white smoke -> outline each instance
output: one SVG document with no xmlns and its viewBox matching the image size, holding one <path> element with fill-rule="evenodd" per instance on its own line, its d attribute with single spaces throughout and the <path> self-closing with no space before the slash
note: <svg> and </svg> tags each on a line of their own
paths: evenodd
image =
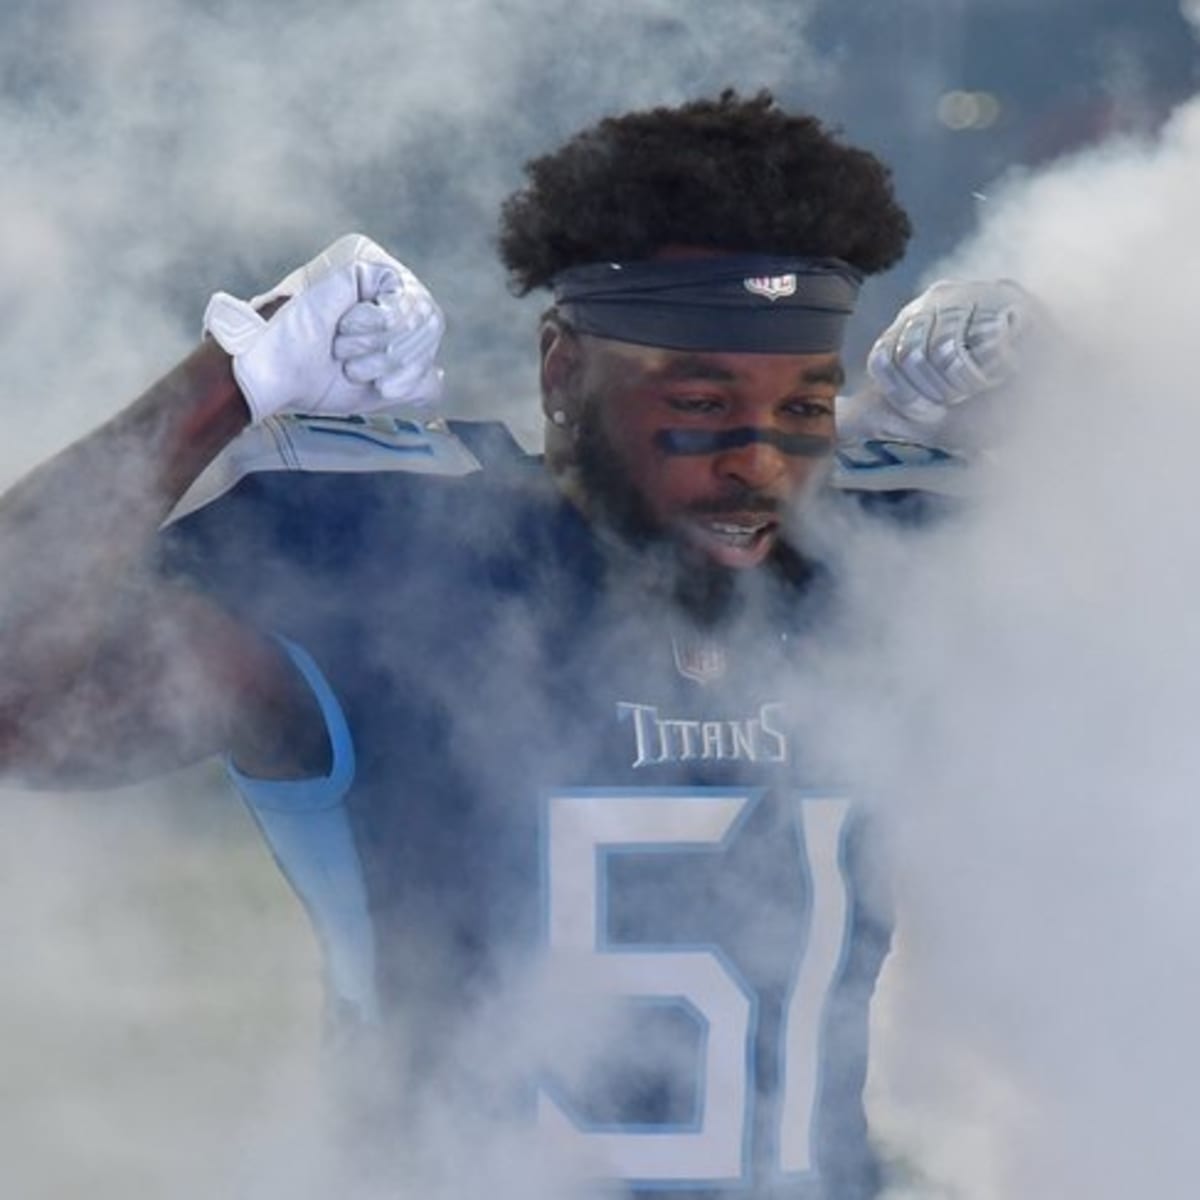
<svg viewBox="0 0 1200 1200">
<path fill-rule="evenodd" d="M 99 7 L 76 0 L 7 6 L 0 20 L 0 346 L 9 405 L 21 413 L 24 434 L 0 447 L 0 479 L 124 402 L 195 340 L 205 299 L 211 290 L 259 291 L 342 233 L 360 228 L 393 250 L 429 282 L 449 313 L 450 391 L 458 408 L 505 412 L 531 429 L 533 300 L 523 307 L 510 298 L 491 243 L 499 200 L 519 183 L 519 164 L 602 114 L 648 103 L 668 103 L 725 86 L 804 85 L 818 108 L 828 73 L 803 40 L 810 4 L 741 6 L 654 0 L 637 8 L 603 0 L 551 17 L 540 0 L 395 4 L 380 0 L 348 5 L 120 0 Z M 583 54 L 595 69 L 578 70 Z"/>
<path fill-rule="evenodd" d="M 990 201 L 987 229 L 948 270 L 1017 276 L 1044 297 L 1078 354 L 1059 382 L 1037 391 L 976 515 L 918 549 L 878 542 L 876 565 L 895 601 L 874 627 L 888 652 L 849 664 L 863 688 L 838 709 L 842 733 L 879 769 L 866 781 L 902 813 L 902 950 L 882 1031 L 878 1115 L 896 1143 L 972 1196 L 1184 1194 L 1190 997 L 1199 978 L 1191 949 L 1191 813 L 1195 561 L 1188 530 L 1192 422 L 1188 379 L 1197 113 L 1184 108 L 1160 142 L 1115 146 L 1014 185 Z M 831 86 L 830 69 L 805 42 L 812 4 L 594 0 L 561 11 L 538 0 L 239 4 L 231 0 L 12 0 L 0 16 L 0 338 L 6 435 L 0 443 L 0 479 L 5 482 L 115 409 L 191 345 L 209 291 L 257 292 L 347 228 L 362 228 L 396 251 L 429 282 L 451 316 L 446 355 L 454 404 L 535 427 L 530 327 L 537 302 L 513 303 L 488 245 L 497 201 L 519 181 L 519 163 L 602 113 L 737 86 L 803 87 L 815 111 Z M 308 1112 L 317 1006 L 308 933 L 246 822 L 207 767 L 146 791 L 68 800 L 4 792 L 3 940 L 0 1189 L 6 1196 L 218 1196 L 242 1178 L 255 1196 L 303 1196 L 325 1165 L 292 1120 Z M 518 1143 L 481 1147 L 457 1180 L 522 1179 L 529 1161 Z M 413 1175 L 433 1191 L 446 1183 L 423 1162 Z M 863 711 L 862 690 L 889 712 Z M 836 69 L 859 68 L 848 49 Z"/>
<path fill-rule="evenodd" d="M 1189 24 L 1194 31 L 1200 31 L 1200 7 L 1195 0 L 1180 0 L 1180 10 L 1183 17 Z"/>
<path fill-rule="evenodd" d="M 879 797 L 897 840 L 901 933 L 876 1066 L 882 1125 L 935 1180 L 970 1198 L 1193 1196 L 1190 1081 L 1200 1062 L 1193 1022 L 1200 983 L 1200 881 L 1194 863 L 1200 842 L 1200 618 L 1200 544 L 1193 515 L 1200 414 L 1195 395 L 1196 294 L 1200 278 L 1200 100 L 1180 107 L 1158 138 L 1109 143 L 995 192 L 982 231 L 934 273 L 961 277 L 1007 275 L 1027 283 L 1053 314 L 1054 361 L 1012 400 L 1016 428 L 980 476 L 981 494 L 972 512 L 930 536 L 893 545 L 874 536 L 856 550 L 872 657 L 852 659 L 856 693 L 835 719 L 849 768 Z"/>
</svg>

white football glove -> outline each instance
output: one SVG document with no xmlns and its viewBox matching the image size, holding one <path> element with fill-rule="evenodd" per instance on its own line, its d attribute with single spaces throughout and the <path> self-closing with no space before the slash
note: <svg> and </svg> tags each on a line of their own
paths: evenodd
<svg viewBox="0 0 1200 1200">
<path fill-rule="evenodd" d="M 1027 291 L 1009 279 L 984 282 L 938 281 L 903 309 L 874 344 L 868 357 L 867 370 L 876 390 L 896 413 L 919 426 L 939 425 L 953 406 L 1013 380 L 1023 360 L 1022 344 L 1042 321 L 1039 305 Z"/>
<path fill-rule="evenodd" d="M 367 237 L 351 233 L 339 239 L 311 261 L 285 277 L 270 291 L 247 302 L 220 291 L 211 296 L 204 318 L 204 327 L 233 358 L 233 372 L 255 423 L 283 410 L 324 415 L 352 415 L 405 404 L 425 407 L 440 399 L 442 372 L 434 364 L 444 327 L 444 317 L 431 295 L 414 274 Z M 279 298 L 285 301 L 268 319 L 256 311 Z"/>
</svg>

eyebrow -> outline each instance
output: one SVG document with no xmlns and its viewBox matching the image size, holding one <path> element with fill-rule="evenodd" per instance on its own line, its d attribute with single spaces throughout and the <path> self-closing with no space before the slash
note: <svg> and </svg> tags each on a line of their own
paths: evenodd
<svg viewBox="0 0 1200 1200">
<path fill-rule="evenodd" d="M 654 374 L 658 379 L 665 382 L 695 380 L 708 380 L 716 382 L 737 382 L 737 373 L 704 357 L 688 355 L 672 359 Z M 836 388 L 841 388 L 845 382 L 845 371 L 839 359 L 829 363 L 805 369 L 799 376 L 799 382 L 804 385 L 819 384 L 831 384 Z"/>
<path fill-rule="evenodd" d="M 828 383 L 839 389 L 843 386 L 846 380 L 846 374 L 840 359 L 818 367 L 813 367 L 806 370 L 801 374 L 801 382 L 807 384 Z"/>
</svg>

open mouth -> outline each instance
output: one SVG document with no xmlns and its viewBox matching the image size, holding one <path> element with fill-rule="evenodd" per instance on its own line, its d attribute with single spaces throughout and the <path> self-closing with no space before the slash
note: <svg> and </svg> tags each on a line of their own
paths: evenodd
<svg viewBox="0 0 1200 1200">
<path fill-rule="evenodd" d="M 727 514 L 719 516 L 700 516 L 689 518 L 685 523 L 685 531 L 689 539 L 713 558 L 725 565 L 736 567 L 757 565 L 771 549 L 778 526 L 777 519 L 759 514 Z"/>
</svg>

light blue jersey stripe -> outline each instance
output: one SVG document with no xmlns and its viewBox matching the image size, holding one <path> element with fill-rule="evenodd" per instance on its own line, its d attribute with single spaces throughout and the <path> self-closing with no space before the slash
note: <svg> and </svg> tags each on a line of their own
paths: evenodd
<svg viewBox="0 0 1200 1200">
<path fill-rule="evenodd" d="M 324 719 L 334 761 L 327 777 L 295 780 L 252 779 L 227 762 L 230 777 L 252 813 L 281 868 L 306 909 L 324 953 L 327 996 L 334 1014 L 350 1013 L 358 1021 L 375 1022 L 379 1018 L 374 939 L 362 864 L 352 832 L 344 799 L 355 777 L 356 763 L 352 736 L 337 697 L 310 655 L 299 646 L 280 637 L 279 641 L 310 687 Z"/>
</svg>

